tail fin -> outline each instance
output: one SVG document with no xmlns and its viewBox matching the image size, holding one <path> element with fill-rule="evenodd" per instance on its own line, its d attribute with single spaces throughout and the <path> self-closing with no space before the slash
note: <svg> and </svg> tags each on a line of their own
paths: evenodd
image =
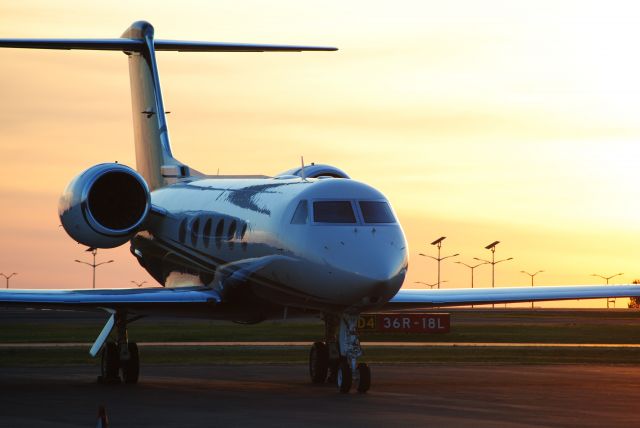
<svg viewBox="0 0 640 428">
<path fill-rule="evenodd" d="M 199 42 L 164 40 L 154 40 L 154 28 L 149 22 L 139 21 L 133 23 L 119 39 L 0 39 L 0 47 L 19 48 L 54 49 L 111 50 L 122 51 L 128 54 L 132 99 L 134 134 L 137 169 L 147 182 L 151 190 L 157 189 L 187 176 L 200 174 L 191 170 L 173 157 L 170 146 L 167 123 L 162 98 L 155 55 L 155 51 L 216 52 L 258 52 L 281 51 L 293 52 L 306 51 L 336 51 L 336 48 L 328 47 L 209 42 Z"/>
<path fill-rule="evenodd" d="M 134 23 L 120 36 L 125 39 L 141 41 L 140 49 L 133 51 L 124 51 L 128 56 L 131 91 L 134 137 L 137 169 L 147 182 L 151 190 L 163 187 L 171 181 L 185 177 L 189 175 L 189 169 L 173 157 L 171 150 L 167 124 L 156 63 L 154 41 L 154 29 L 152 25 L 142 20 Z"/>
</svg>

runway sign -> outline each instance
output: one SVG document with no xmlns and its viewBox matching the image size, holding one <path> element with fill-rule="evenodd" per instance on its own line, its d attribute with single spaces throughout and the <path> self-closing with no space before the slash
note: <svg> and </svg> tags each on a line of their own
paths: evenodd
<svg viewBox="0 0 640 428">
<path fill-rule="evenodd" d="M 450 314 L 446 313 L 417 313 L 413 314 L 364 314 L 360 316 L 358 323 L 358 329 L 364 331 L 392 332 L 421 333 L 448 333 L 450 330 Z"/>
</svg>

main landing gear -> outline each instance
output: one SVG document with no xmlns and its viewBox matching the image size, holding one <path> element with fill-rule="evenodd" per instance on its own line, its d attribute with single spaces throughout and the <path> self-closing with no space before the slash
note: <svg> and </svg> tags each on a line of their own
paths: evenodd
<svg viewBox="0 0 640 428">
<path fill-rule="evenodd" d="M 139 376 L 139 353 L 137 344 L 133 342 L 128 342 L 126 325 L 138 318 L 127 320 L 126 313 L 121 312 L 117 312 L 111 317 L 115 319 L 116 341 L 105 341 L 102 346 L 101 357 L 101 375 L 97 377 L 99 383 L 111 384 L 123 382 L 129 384 L 134 384 L 138 382 Z M 109 328 L 104 338 L 102 334 L 98 340 L 105 339 L 108 335 Z M 104 333 L 112 319 L 110 320 L 105 327 Z"/>
<path fill-rule="evenodd" d="M 309 370 L 312 383 L 334 382 L 339 392 L 348 393 L 353 386 L 360 393 L 365 393 L 369 390 L 371 383 L 371 371 L 367 364 L 356 362 L 362 353 L 357 331 L 358 315 L 344 315 L 340 317 L 325 315 L 325 342 L 315 342 L 311 349 L 309 357 Z"/>
</svg>

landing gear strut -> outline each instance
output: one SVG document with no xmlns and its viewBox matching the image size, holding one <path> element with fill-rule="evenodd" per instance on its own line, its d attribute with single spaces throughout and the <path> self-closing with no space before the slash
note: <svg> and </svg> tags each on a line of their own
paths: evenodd
<svg viewBox="0 0 640 428">
<path fill-rule="evenodd" d="M 101 370 L 101 374 L 98 378 L 98 383 L 119 383 L 123 381 L 126 383 L 133 384 L 137 383 L 139 378 L 139 353 L 137 344 L 133 342 L 128 342 L 127 331 L 126 327 L 128 323 L 133 321 L 138 318 L 127 320 L 127 316 L 126 312 L 116 312 L 114 315 L 115 321 L 116 341 L 106 341 L 102 347 Z"/>
<path fill-rule="evenodd" d="M 317 342 L 313 344 L 309 358 L 309 370 L 312 383 L 322 383 L 328 381 L 336 384 L 338 390 L 342 393 L 348 393 L 354 385 L 358 393 L 365 393 L 369 390 L 371 383 L 371 372 L 366 363 L 357 363 L 357 359 L 362 355 L 362 349 L 358 338 L 357 327 L 358 316 L 345 314 L 340 317 L 325 314 L 325 342 Z"/>
</svg>

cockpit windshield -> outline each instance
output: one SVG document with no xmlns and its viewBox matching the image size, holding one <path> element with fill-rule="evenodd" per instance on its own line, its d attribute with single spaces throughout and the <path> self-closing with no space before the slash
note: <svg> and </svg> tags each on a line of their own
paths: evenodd
<svg viewBox="0 0 640 428">
<path fill-rule="evenodd" d="M 394 223 L 396 222 L 388 203 L 380 201 L 359 201 L 360 210 L 361 210 L 364 222 L 371 224 Z"/>
<path fill-rule="evenodd" d="M 313 201 L 313 214 L 314 222 L 319 223 L 343 223 L 352 224 L 356 223 L 356 219 L 351 202 L 349 201 Z"/>
</svg>

